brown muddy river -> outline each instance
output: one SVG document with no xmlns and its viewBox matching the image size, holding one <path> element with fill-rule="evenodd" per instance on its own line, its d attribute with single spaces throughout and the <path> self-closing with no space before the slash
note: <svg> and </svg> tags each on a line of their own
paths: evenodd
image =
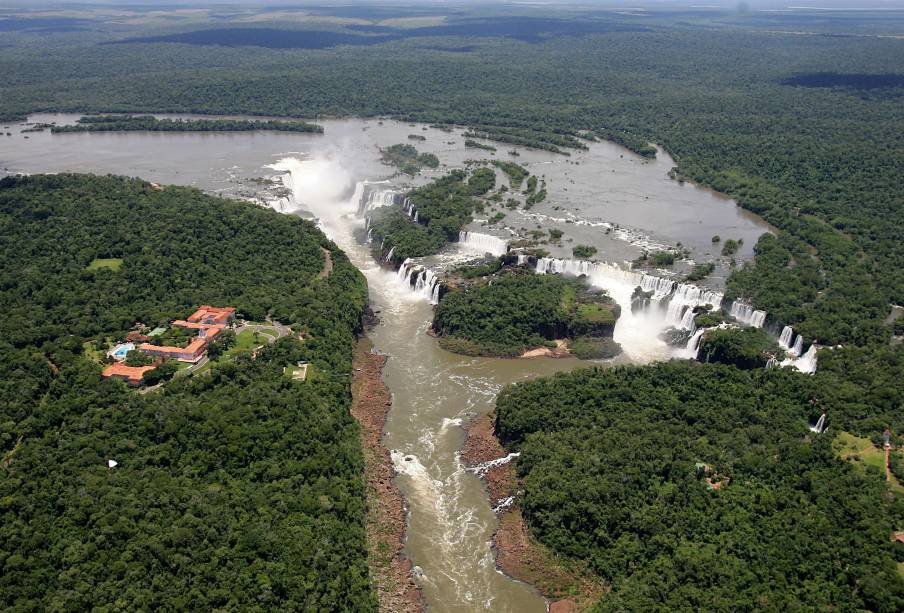
<svg viewBox="0 0 904 613">
<path fill-rule="evenodd" d="M 385 439 L 399 473 L 398 482 L 411 510 L 406 546 L 431 611 L 545 611 L 546 601 L 532 588 L 496 571 L 490 546 L 496 520 L 480 480 L 460 465 L 459 452 L 464 435 L 460 425 L 472 416 L 489 412 L 503 384 L 587 365 L 576 360 L 505 360 L 461 357 L 442 351 L 426 332 L 433 313 L 429 302 L 403 284 L 396 273 L 381 268 L 360 241 L 364 221 L 356 213 L 365 183 L 388 179 L 394 171 L 380 163 L 378 147 L 405 142 L 437 155 L 444 166 L 413 181 L 419 184 L 468 160 L 488 156 L 486 151 L 465 149 L 460 129 L 452 133 L 418 125 L 372 120 L 324 120 L 325 135 L 262 132 L 250 133 L 159 133 L 79 134 L 21 133 L 22 125 L 10 125 L 11 137 L 0 136 L 0 170 L 29 173 L 75 171 L 139 176 L 151 181 L 195 186 L 208 192 L 236 197 L 266 197 L 256 178 L 277 176 L 292 192 L 277 205 L 288 213 L 301 208 L 319 218 L 323 229 L 367 276 L 374 308 L 382 321 L 370 334 L 376 349 L 390 356 L 384 375 L 393 397 Z M 495 228 L 475 223 L 468 229 L 505 238 L 523 229 L 558 227 L 574 242 L 597 246 L 600 259 L 616 262 L 633 259 L 648 245 L 682 243 L 699 262 L 712 250 L 711 236 L 745 239 L 738 259 L 748 258 L 758 236 L 770 228 L 722 196 L 668 179 L 671 160 L 645 161 L 610 143 L 593 143 L 589 150 L 568 157 L 499 145 L 494 159 L 514 160 L 548 181 L 549 199 L 527 213 L 512 212 Z M 626 317 L 620 333 L 629 346 L 620 361 L 668 358 L 670 354 L 627 329 L 645 325 L 642 319 Z M 77 116 L 42 115 L 30 121 L 72 123 Z M 376 189 L 405 188 L 407 181 L 396 178 Z M 409 133 L 424 136 L 426 141 L 407 140 Z M 571 253 L 566 241 L 556 256 Z M 446 258 L 463 257 L 456 246 Z M 513 148 L 521 154 L 515 158 L 506 152 Z"/>
</svg>

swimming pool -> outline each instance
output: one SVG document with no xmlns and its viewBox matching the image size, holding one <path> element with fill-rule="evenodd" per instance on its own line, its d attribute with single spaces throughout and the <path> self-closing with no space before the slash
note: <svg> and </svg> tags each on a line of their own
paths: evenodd
<svg viewBox="0 0 904 613">
<path fill-rule="evenodd" d="M 128 352 L 134 349 L 135 347 L 134 343 L 126 343 L 115 346 L 108 354 L 116 360 L 124 360 L 127 356 Z"/>
</svg>

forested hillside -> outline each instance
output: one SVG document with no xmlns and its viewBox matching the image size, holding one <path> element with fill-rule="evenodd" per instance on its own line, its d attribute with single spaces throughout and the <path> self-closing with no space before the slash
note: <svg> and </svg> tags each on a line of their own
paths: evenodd
<svg viewBox="0 0 904 613">
<path fill-rule="evenodd" d="M 890 534 L 904 522 L 904 510 L 898 497 L 888 495 L 881 472 L 859 468 L 837 457 L 830 434 L 814 434 L 807 429 L 822 408 L 812 403 L 825 392 L 820 380 L 783 370 L 742 371 L 729 366 L 676 362 L 649 367 L 583 370 L 509 387 L 498 397 L 497 433 L 510 450 L 522 452 L 517 464 L 523 487 L 522 508 L 537 538 L 556 552 L 586 561 L 591 569 L 612 584 L 612 591 L 595 606 L 598 611 L 699 610 L 715 611 L 812 609 L 894 611 L 904 608 L 904 580 L 898 572 Z M 841 406 L 831 413 L 833 431 L 849 426 Z"/>
<path fill-rule="evenodd" d="M 361 454 L 356 425 L 348 413 L 352 342 L 366 302 L 366 283 L 342 253 L 309 222 L 242 203 L 214 198 L 186 188 L 155 189 L 141 180 L 58 174 L 0 181 L 0 251 L 2 258 L 0 369 L 0 605 L 4 610 L 177 609 L 371 610 L 377 608 L 367 575 Z M 140 395 L 119 382 L 100 380 L 100 367 L 84 349 L 83 341 L 124 332 L 138 320 L 149 324 L 184 315 L 200 303 L 233 305 L 247 318 L 273 317 L 285 323 L 298 323 L 306 332 L 305 343 L 288 336 L 254 358 L 239 357 L 202 375 L 177 378 L 156 392 Z M 321 375 L 299 384 L 283 374 L 285 365 L 307 359 Z M 332 272 L 319 280 L 324 263 L 321 247 L 331 251 Z M 97 260 L 122 259 L 118 267 L 90 266 Z"/>
</svg>

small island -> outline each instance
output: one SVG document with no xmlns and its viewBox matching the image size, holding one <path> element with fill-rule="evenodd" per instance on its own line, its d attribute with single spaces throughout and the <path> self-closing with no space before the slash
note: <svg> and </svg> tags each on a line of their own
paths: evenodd
<svg viewBox="0 0 904 613">
<path fill-rule="evenodd" d="M 517 258 L 504 256 L 487 265 L 461 268 L 457 277 L 449 280 L 448 289 L 436 308 L 432 328 L 443 348 L 459 354 L 499 357 L 561 357 L 572 355 L 582 359 L 606 359 L 618 355 L 622 348 L 611 338 L 621 309 L 604 291 L 589 287 L 582 280 L 553 276 L 537 275 L 517 263 Z"/>
<path fill-rule="evenodd" d="M 436 155 L 429 153 L 420 153 L 417 148 L 409 144 L 395 144 L 381 150 L 381 156 L 384 163 L 395 166 L 403 173 L 412 176 L 417 175 L 424 168 L 437 168 L 439 165 L 439 160 Z M 412 138 L 412 136 L 417 137 L 421 140 L 427 140 L 419 135 L 410 135 L 408 139 L 417 140 Z"/>
</svg>

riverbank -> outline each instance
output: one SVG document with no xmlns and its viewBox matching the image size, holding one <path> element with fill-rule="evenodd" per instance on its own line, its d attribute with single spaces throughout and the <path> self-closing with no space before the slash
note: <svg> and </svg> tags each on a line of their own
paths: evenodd
<svg viewBox="0 0 904 613">
<path fill-rule="evenodd" d="M 533 586 L 550 601 L 549 608 L 550 613 L 565 613 L 585 610 L 605 593 L 605 588 L 600 580 L 580 571 L 531 538 L 520 508 L 514 503 L 508 502 L 516 493 L 517 480 L 515 466 L 516 459 L 490 467 L 479 475 L 486 485 L 492 506 L 497 509 L 498 527 L 492 538 L 497 567 L 506 574 Z M 465 425 L 466 436 L 461 452 L 461 459 L 465 466 L 472 468 L 495 459 L 506 457 L 508 453 L 495 436 L 493 416 L 485 414 Z"/>
<path fill-rule="evenodd" d="M 382 444 L 384 427 L 391 404 L 391 394 L 382 379 L 382 371 L 387 359 L 384 355 L 372 353 L 372 343 L 363 336 L 355 346 L 351 412 L 361 427 L 360 438 L 364 456 L 367 504 L 367 518 L 366 523 L 369 554 L 369 569 L 379 597 L 380 611 L 413 613 L 423 611 L 424 606 L 420 590 L 412 577 L 412 564 L 404 554 L 404 541 L 406 525 L 406 512 L 402 494 L 393 481 L 395 473 L 389 451 Z"/>
</svg>

